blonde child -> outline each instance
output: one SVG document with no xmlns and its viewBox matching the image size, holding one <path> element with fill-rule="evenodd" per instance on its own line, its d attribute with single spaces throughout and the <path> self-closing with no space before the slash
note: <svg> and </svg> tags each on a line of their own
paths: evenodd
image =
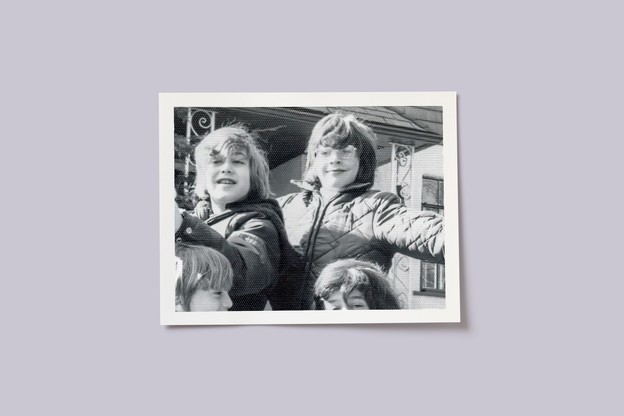
<svg viewBox="0 0 624 416">
<path fill-rule="evenodd" d="M 175 252 L 176 256 L 177 279 L 176 286 L 176 311 L 226 311 L 233 305 L 228 293 L 232 286 L 233 276 L 232 269 L 227 259 L 215 250 L 207 247 L 177 243 Z"/>
<path fill-rule="evenodd" d="M 242 126 L 231 126 L 218 129 L 206 136 L 195 149 L 197 171 L 195 193 L 204 200 L 198 204 L 193 215 L 176 213 L 176 240 L 209 246 L 224 254 L 231 264 L 234 274 L 234 282 L 231 292 L 233 304 L 231 310 L 264 310 L 269 298 L 273 309 L 297 309 L 300 297 L 297 293 L 296 280 L 278 280 L 279 274 L 297 259 L 297 254 L 290 245 L 284 229 L 283 216 L 277 201 L 270 199 L 269 174 L 268 162 L 251 134 Z"/>
</svg>

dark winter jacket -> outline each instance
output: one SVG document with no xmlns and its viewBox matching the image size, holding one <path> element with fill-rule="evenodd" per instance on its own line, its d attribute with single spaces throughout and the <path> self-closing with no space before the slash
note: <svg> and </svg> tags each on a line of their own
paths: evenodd
<svg viewBox="0 0 624 416">
<path fill-rule="evenodd" d="M 211 217 L 204 222 L 190 214 L 183 214 L 183 222 L 176 236 L 182 241 L 192 244 L 200 244 L 213 248 L 225 255 L 231 263 L 234 274 L 234 283 L 230 293 L 233 304 L 231 311 L 242 310 L 263 310 L 269 298 L 273 309 L 297 309 L 294 303 L 299 302 L 296 286 L 286 275 L 278 285 L 278 278 L 281 272 L 294 266 L 299 257 L 289 244 L 285 233 L 281 209 L 275 200 L 247 200 L 227 205 L 225 212 Z M 226 221 L 224 237 L 211 227 Z"/>
<path fill-rule="evenodd" d="M 414 258 L 441 263 L 444 262 L 444 238 L 443 217 L 435 213 L 409 210 L 394 193 L 365 190 L 370 184 L 360 184 L 347 187 L 328 201 L 323 201 L 320 192 L 304 182 L 292 181 L 303 188 L 302 192 L 279 198 L 284 214 L 286 228 L 291 245 L 302 254 L 305 262 L 304 277 L 307 283 L 306 297 L 310 302 L 314 294 L 312 286 L 323 268 L 332 261 L 347 258 L 355 258 L 376 263 L 388 270 L 394 253 L 401 253 Z"/>
</svg>

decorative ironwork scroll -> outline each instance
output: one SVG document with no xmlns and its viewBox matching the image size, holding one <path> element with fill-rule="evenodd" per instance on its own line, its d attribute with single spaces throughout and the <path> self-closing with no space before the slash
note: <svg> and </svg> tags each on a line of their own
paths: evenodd
<svg viewBox="0 0 624 416">
<path fill-rule="evenodd" d="M 206 135 L 210 130 L 210 132 L 214 131 L 215 119 L 216 114 L 214 111 L 210 111 L 202 109 L 190 109 L 190 115 L 187 122 L 190 127 L 192 135 L 199 136 Z M 187 131 L 187 137 L 188 135 L 188 129 Z"/>
<path fill-rule="evenodd" d="M 187 126 L 186 135 L 187 145 L 191 148 L 191 136 L 202 136 L 210 132 L 214 131 L 216 113 L 212 111 L 208 111 L 203 109 L 199 109 L 187 108 Z M 186 155 L 185 164 L 185 183 L 184 187 L 185 195 L 189 195 L 189 185 L 190 167 L 192 163 L 191 158 L 191 153 Z"/>
<path fill-rule="evenodd" d="M 392 175 L 396 175 L 396 193 L 401 198 L 403 203 L 404 203 L 411 198 L 411 183 L 412 161 L 413 147 L 397 144 L 393 144 L 393 156 L 396 168 Z"/>
<path fill-rule="evenodd" d="M 175 136 L 176 159 L 180 162 L 180 172 L 176 174 L 176 187 L 178 194 L 176 199 L 179 205 L 188 209 L 192 209 L 194 205 L 193 200 L 193 191 L 190 186 L 194 181 L 195 172 L 191 172 L 194 165 L 193 158 L 194 149 L 203 136 L 215 130 L 215 126 L 216 112 L 207 110 L 202 108 L 195 108 L 189 107 L 185 109 L 186 114 L 182 116 L 186 125 L 186 134 L 183 136 Z"/>
<path fill-rule="evenodd" d="M 409 206 L 412 193 L 412 156 L 414 153 L 414 147 L 396 143 L 392 143 L 392 189 L 399 197 L 403 203 Z M 410 259 L 402 254 L 396 254 L 393 259 L 393 263 L 388 275 L 392 285 L 401 303 L 403 308 L 409 308 L 409 303 L 411 290 L 410 267 Z"/>
</svg>

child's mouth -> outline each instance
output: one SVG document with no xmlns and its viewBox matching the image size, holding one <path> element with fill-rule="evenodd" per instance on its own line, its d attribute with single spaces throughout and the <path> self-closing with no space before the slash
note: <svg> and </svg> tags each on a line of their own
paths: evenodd
<svg viewBox="0 0 624 416">
<path fill-rule="evenodd" d="M 217 184 L 221 184 L 232 185 L 236 184 L 236 182 L 230 179 L 219 179 L 218 181 L 217 179 Z"/>
</svg>

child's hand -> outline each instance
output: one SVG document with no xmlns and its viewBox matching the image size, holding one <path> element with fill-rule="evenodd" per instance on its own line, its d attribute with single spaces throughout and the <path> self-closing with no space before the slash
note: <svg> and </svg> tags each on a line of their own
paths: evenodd
<svg viewBox="0 0 624 416">
<path fill-rule="evenodd" d="M 200 219 L 203 221 L 207 220 L 210 216 L 210 211 L 209 204 L 206 200 L 202 200 L 197 203 L 197 204 L 195 208 L 195 215 Z"/>
<path fill-rule="evenodd" d="M 179 208 L 177 204 L 174 202 L 175 208 L 174 206 L 175 224 L 175 228 L 174 233 L 177 233 L 181 226 L 183 221 L 181 213 Z"/>
</svg>

